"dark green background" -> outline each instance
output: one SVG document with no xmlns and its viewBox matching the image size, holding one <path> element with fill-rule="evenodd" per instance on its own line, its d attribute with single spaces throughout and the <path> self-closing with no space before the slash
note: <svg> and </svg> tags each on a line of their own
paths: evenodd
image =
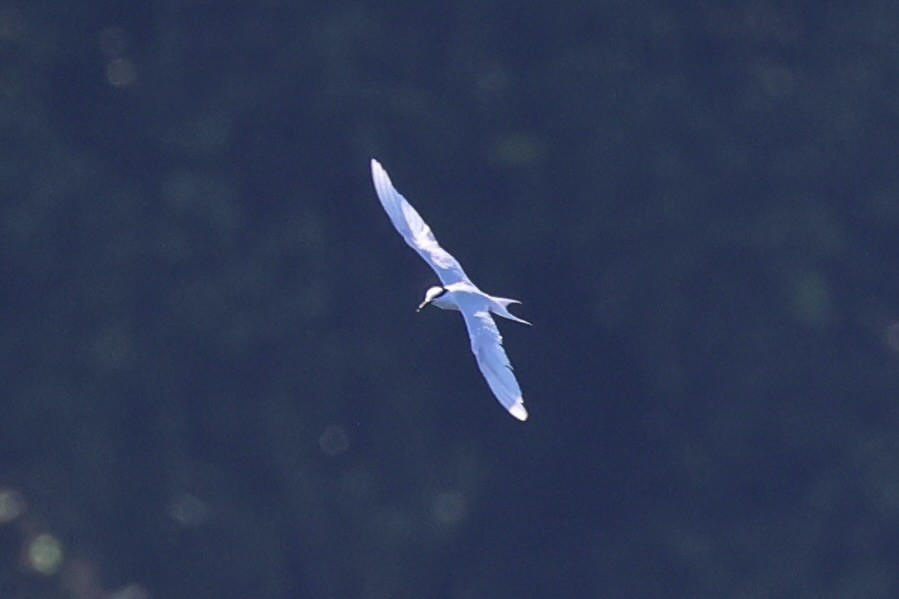
<svg viewBox="0 0 899 599">
<path fill-rule="evenodd" d="M 899 3 L 882 1 L 730 2 L 293 2 L 0 0 L 0 494 L 0 596 L 93 599 L 101 588 L 121 599 L 334 597 L 893 598 L 899 590 Z M 505 414 L 479 376 L 458 314 L 413 310 L 435 277 L 393 230 L 371 187 L 368 162 L 376 156 L 483 290 L 525 301 L 517 312 L 536 326 L 500 323 L 532 417 L 523 425 Z M 26 556 L 42 532 L 57 538 L 64 552 L 54 575 L 36 573 Z"/>
</svg>

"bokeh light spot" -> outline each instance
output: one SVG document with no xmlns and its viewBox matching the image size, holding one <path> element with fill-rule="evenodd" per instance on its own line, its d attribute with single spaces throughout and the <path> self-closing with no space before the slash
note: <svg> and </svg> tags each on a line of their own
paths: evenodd
<svg viewBox="0 0 899 599">
<path fill-rule="evenodd" d="M 444 526 L 455 526 L 465 518 L 467 511 L 464 498 L 459 492 L 441 492 L 435 497 L 432 504 L 432 514 L 437 522 Z"/>
<path fill-rule="evenodd" d="M 19 492 L 9 489 L 0 490 L 0 525 L 11 522 L 23 514 L 27 509 L 27 505 L 24 498 Z"/>
<path fill-rule="evenodd" d="M 209 516 L 209 509 L 204 501 L 192 494 L 188 493 L 181 493 L 172 499 L 169 504 L 168 511 L 170 516 L 174 521 L 183 526 L 189 528 L 196 528 L 206 522 Z"/>
<path fill-rule="evenodd" d="M 63 551 L 61 543 L 57 538 L 50 534 L 41 534 L 34 538 L 29 545 L 27 554 L 30 567 L 34 570 L 45 575 L 53 575 L 58 569 L 63 559 Z"/>
<path fill-rule="evenodd" d="M 349 440 L 343 428 L 338 425 L 330 425 L 324 430 L 319 439 L 319 444 L 323 452 L 328 455 L 333 457 L 345 453 L 349 447 Z"/>
<path fill-rule="evenodd" d="M 799 275 L 793 284 L 791 291 L 792 309 L 794 314 L 802 323 L 812 326 L 825 326 L 832 321 L 834 312 L 828 282 L 819 274 L 812 272 L 807 272 Z"/>
<path fill-rule="evenodd" d="M 137 69 L 133 62 L 126 58 L 114 58 L 107 63 L 106 68 L 106 73 L 107 79 L 112 86 L 119 88 L 124 88 L 133 85 L 137 79 Z"/>
<path fill-rule="evenodd" d="M 899 322 L 895 321 L 887 325 L 884 332 L 884 341 L 889 350 L 895 353 L 899 353 Z"/>
<path fill-rule="evenodd" d="M 107 599 L 150 599 L 151 596 L 148 590 L 141 586 L 136 584 L 132 584 L 107 594 Z"/>
<path fill-rule="evenodd" d="M 543 145 L 536 137 L 526 132 L 517 132 L 495 139 L 489 151 L 489 157 L 494 164 L 506 167 L 519 167 L 532 165 L 541 159 L 544 153 Z"/>
</svg>

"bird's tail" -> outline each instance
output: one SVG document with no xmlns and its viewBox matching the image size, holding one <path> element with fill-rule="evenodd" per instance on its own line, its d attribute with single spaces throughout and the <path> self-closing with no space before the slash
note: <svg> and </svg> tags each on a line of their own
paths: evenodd
<svg viewBox="0 0 899 599">
<path fill-rule="evenodd" d="M 497 297 L 493 297 L 493 299 L 501 304 L 505 307 L 507 307 L 512 304 L 521 304 L 522 302 L 514 299 Z"/>
<path fill-rule="evenodd" d="M 531 325 L 531 323 L 516 316 L 507 310 L 508 306 L 514 304 L 522 304 L 519 300 L 497 297 L 493 297 L 495 304 L 492 306 L 491 311 L 500 316 L 524 324 Z"/>
</svg>

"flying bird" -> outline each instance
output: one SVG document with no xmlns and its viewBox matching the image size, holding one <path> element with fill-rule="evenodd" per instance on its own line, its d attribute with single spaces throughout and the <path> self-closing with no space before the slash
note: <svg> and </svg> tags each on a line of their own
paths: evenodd
<svg viewBox="0 0 899 599">
<path fill-rule="evenodd" d="M 456 259 L 439 245 L 431 230 L 418 213 L 394 187 L 387 173 L 378 161 L 371 159 L 372 180 L 379 199 L 394 226 L 409 246 L 416 250 L 436 273 L 442 284 L 428 289 L 418 311 L 431 304 L 445 310 L 456 310 L 461 312 L 469 334 L 472 349 L 481 372 L 498 401 L 518 420 L 525 421 L 528 417 L 520 388 L 502 344 L 502 337 L 490 313 L 525 324 L 531 324 L 508 311 L 508 305 L 522 303 L 516 300 L 488 295 L 473 284 Z"/>
</svg>

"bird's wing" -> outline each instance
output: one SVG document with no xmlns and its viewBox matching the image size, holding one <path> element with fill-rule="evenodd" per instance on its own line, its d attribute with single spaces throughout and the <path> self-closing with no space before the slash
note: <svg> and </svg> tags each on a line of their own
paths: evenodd
<svg viewBox="0 0 899 599">
<path fill-rule="evenodd" d="M 460 307 L 470 338 L 472 350 L 477 360 L 480 369 L 490 388 L 501 404 L 516 418 L 521 421 L 527 420 L 528 414 L 523 403 L 522 394 L 511 365 L 502 345 L 502 338 L 496 325 L 487 308 L 473 305 L 471 302 L 459 301 Z"/>
<path fill-rule="evenodd" d="M 371 163 L 372 179 L 379 199 L 393 224 L 409 246 L 416 250 L 434 270 L 437 274 L 444 286 L 463 281 L 470 282 L 458 261 L 438 244 L 430 228 L 411 205 L 394 187 L 387 173 L 377 161 L 372 158 Z"/>
</svg>

